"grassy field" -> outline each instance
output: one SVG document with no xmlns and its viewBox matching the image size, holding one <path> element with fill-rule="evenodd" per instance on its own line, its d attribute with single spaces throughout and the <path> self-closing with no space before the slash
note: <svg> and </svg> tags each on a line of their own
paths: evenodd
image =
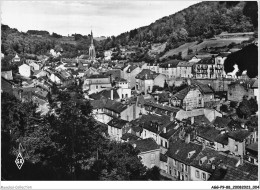
<svg viewBox="0 0 260 190">
<path fill-rule="evenodd" d="M 249 37 L 245 36 L 246 37 L 238 37 L 228 38 L 224 38 L 208 39 L 199 44 L 196 44 L 199 42 L 194 42 L 186 43 L 178 47 L 179 48 L 172 49 L 165 53 L 161 58 L 166 58 L 173 55 L 177 55 L 180 51 L 181 52 L 183 57 L 187 56 L 188 48 L 192 49 L 194 53 L 196 50 L 198 51 L 206 47 L 220 47 L 227 46 L 233 42 L 237 44 L 240 44 L 242 41 L 249 40 Z"/>
</svg>

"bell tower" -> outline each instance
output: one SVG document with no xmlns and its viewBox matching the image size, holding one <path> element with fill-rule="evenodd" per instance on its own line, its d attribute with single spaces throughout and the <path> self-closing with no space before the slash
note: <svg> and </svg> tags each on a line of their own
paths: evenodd
<svg viewBox="0 0 260 190">
<path fill-rule="evenodd" d="M 91 29 L 91 44 L 89 48 L 89 59 L 93 61 L 95 60 L 96 56 L 94 44 L 93 39 L 93 34 Z"/>
</svg>

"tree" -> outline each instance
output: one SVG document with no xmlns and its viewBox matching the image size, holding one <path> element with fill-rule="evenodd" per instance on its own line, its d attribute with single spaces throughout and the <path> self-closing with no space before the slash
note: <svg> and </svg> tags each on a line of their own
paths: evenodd
<svg viewBox="0 0 260 190">
<path fill-rule="evenodd" d="M 248 100 L 245 98 L 243 98 L 243 100 L 239 105 L 237 109 L 237 113 L 239 117 L 246 119 L 253 114 L 255 114 L 257 112 L 258 108 L 257 102 L 256 100 L 252 98 L 249 100 Z"/>
<path fill-rule="evenodd" d="M 220 111 L 224 112 L 228 112 L 228 106 L 224 104 L 223 103 L 220 107 Z"/>
</svg>

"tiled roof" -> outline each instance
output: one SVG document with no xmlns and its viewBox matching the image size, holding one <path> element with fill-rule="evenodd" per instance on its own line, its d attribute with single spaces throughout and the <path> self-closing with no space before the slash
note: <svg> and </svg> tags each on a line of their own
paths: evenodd
<svg viewBox="0 0 260 190">
<path fill-rule="evenodd" d="M 230 56 L 230 52 L 221 52 L 216 56 L 227 57 L 229 54 Z"/>
<path fill-rule="evenodd" d="M 159 144 L 158 146 L 157 143 L 153 140 L 155 139 L 150 138 L 144 139 L 133 141 L 129 142 L 133 145 L 135 144 L 136 145 L 136 149 L 140 150 L 141 153 L 149 151 L 161 149 L 160 148 Z"/>
<path fill-rule="evenodd" d="M 95 109 L 99 109 L 104 108 L 107 102 L 107 100 L 103 99 L 100 99 L 96 100 L 90 100 L 90 103 L 94 110 Z"/>
<path fill-rule="evenodd" d="M 228 137 L 232 138 L 233 139 L 238 141 L 242 141 L 251 134 L 250 133 L 248 130 L 235 130 L 237 131 L 232 131 L 228 133 Z"/>
<path fill-rule="evenodd" d="M 191 67 L 196 63 L 194 62 L 182 61 L 180 62 L 179 62 L 177 66 L 180 67 Z"/>
<path fill-rule="evenodd" d="M 150 106 L 156 109 L 155 111 L 154 109 L 155 112 L 159 114 L 170 115 L 170 113 L 173 113 L 175 116 L 176 114 L 180 109 L 180 108 L 173 107 L 165 105 L 164 107 L 163 105 L 153 102 L 149 101 L 145 101 L 144 104 L 144 106 Z M 167 114 L 165 114 L 165 111 L 170 112 Z"/>
<path fill-rule="evenodd" d="M 217 167 L 218 167 L 223 164 L 227 166 L 234 167 L 235 167 L 239 160 L 238 158 L 227 155 L 223 153 L 221 153 L 210 148 L 207 147 L 201 151 L 196 158 L 192 161 L 191 165 L 197 168 L 210 173 L 213 173 L 215 169 L 211 167 L 214 165 Z"/>
<path fill-rule="evenodd" d="M 102 75 L 92 75 L 86 78 L 92 79 L 97 78 L 110 78 L 108 76 Z"/>
<path fill-rule="evenodd" d="M 258 152 L 258 143 L 253 143 L 249 145 L 246 147 L 246 149 Z"/>
<path fill-rule="evenodd" d="M 223 179 L 225 181 L 258 181 L 258 166 L 246 162 L 242 165 L 237 166 L 239 167 L 228 167 L 227 170 L 226 174 Z"/>
<path fill-rule="evenodd" d="M 148 69 L 144 69 L 134 78 L 144 80 L 154 80 L 159 74 L 160 73 L 155 73 L 155 72 Z"/>
<path fill-rule="evenodd" d="M 214 58 L 210 57 L 206 57 L 208 58 L 204 58 L 202 59 L 198 62 L 195 64 L 200 64 L 211 65 L 215 64 Z"/>
<path fill-rule="evenodd" d="M 258 88 L 258 80 L 257 80 L 253 83 L 252 88 Z"/>
<path fill-rule="evenodd" d="M 191 88 L 187 87 L 178 92 L 173 95 L 172 98 L 177 98 L 175 99 L 183 100 L 186 96 L 190 90 L 190 89 Z"/>
<path fill-rule="evenodd" d="M 118 94 L 116 89 L 106 89 L 99 92 L 95 93 L 94 93 L 88 96 L 91 98 L 97 100 L 101 99 L 103 97 L 109 99 L 111 99 L 111 90 L 113 90 L 113 99 L 118 99 L 120 98 Z"/>
<path fill-rule="evenodd" d="M 127 68 L 126 72 L 129 73 L 130 73 L 135 69 L 138 67 L 136 66 L 131 65 L 129 68 Z"/>
<path fill-rule="evenodd" d="M 120 113 L 126 109 L 127 109 L 128 106 L 119 102 L 117 102 L 113 100 L 114 101 L 108 101 L 106 105 L 105 104 L 105 108 L 112 111 L 120 114 Z"/>
<path fill-rule="evenodd" d="M 198 127 L 197 130 L 197 135 L 207 140 L 214 142 L 216 137 L 220 132 L 221 131 L 214 129 L 216 128 L 210 127 L 206 126 L 208 127 Z"/>
<path fill-rule="evenodd" d="M 166 154 L 167 156 L 177 160 L 180 162 L 184 163 L 189 165 L 190 164 L 192 163 L 193 159 L 195 159 L 199 153 L 200 153 L 202 149 L 202 145 L 196 144 L 192 142 L 188 143 L 186 143 L 182 140 L 178 140 L 173 143 L 171 143 L 169 147 L 170 147 Z M 195 153 L 190 156 L 192 157 L 188 157 L 189 152 L 192 152 L 190 151 L 195 151 Z"/>
<path fill-rule="evenodd" d="M 129 133 L 124 133 L 121 138 L 121 139 L 125 141 L 129 140 L 130 141 L 134 141 L 139 139 L 141 138 L 133 134 Z"/>
<path fill-rule="evenodd" d="M 163 63 L 161 63 L 159 67 L 162 68 L 177 68 L 178 63 L 183 61 L 179 60 L 170 60 L 168 61 L 167 61 Z"/>
<path fill-rule="evenodd" d="M 121 119 L 115 118 L 112 119 L 112 120 L 107 123 L 107 125 L 108 125 L 112 127 L 119 128 L 117 129 L 122 129 L 122 127 L 123 127 L 129 122 Z"/>
<path fill-rule="evenodd" d="M 222 134 L 218 134 L 215 139 L 215 142 L 217 142 L 221 144 L 228 145 L 228 134 L 226 133 Z"/>
<path fill-rule="evenodd" d="M 210 124 L 210 122 L 206 117 L 205 115 L 201 115 L 197 116 L 194 116 L 194 122 L 200 124 L 204 123 L 205 124 Z"/>
<path fill-rule="evenodd" d="M 191 84 L 193 84 L 197 86 L 198 86 L 202 93 L 206 94 L 213 93 L 215 92 L 208 86 L 209 85 L 203 84 L 201 83 L 196 80 L 191 80 Z"/>
<path fill-rule="evenodd" d="M 226 128 L 231 120 L 229 118 L 225 118 L 217 116 L 213 123 L 214 126 L 220 128 Z"/>
<path fill-rule="evenodd" d="M 167 125 L 169 126 L 166 126 L 166 133 L 161 132 L 159 135 L 160 135 L 160 137 L 167 139 L 167 140 L 175 134 L 177 134 L 177 132 L 181 129 L 177 126 L 179 125 L 173 122 L 172 122 Z"/>
</svg>

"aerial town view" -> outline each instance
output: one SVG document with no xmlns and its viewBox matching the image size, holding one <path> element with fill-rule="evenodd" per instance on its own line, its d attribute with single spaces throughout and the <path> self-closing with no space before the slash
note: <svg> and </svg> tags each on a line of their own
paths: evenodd
<svg viewBox="0 0 260 190">
<path fill-rule="evenodd" d="M 97 4 L 90 2 L 99 10 L 84 12 L 84 8 L 88 3 L 43 2 L 39 6 L 35 3 L 25 2 L 3 1 L 2 5 L 1 42 L 1 181 L 45 180 L 122 181 L 258 181 L 258 106 L 259 102 L 258 79 L 258 6 L 257 1 L 207 1 L 201 2 L 191 1 L 177 7 L 180 1 L 140 1 L 128 2 L 122 5 L 120 1 L 115 1 L 114 5 L 101 1 Z M 87 13 L 97 19 L 81 20 Z M 28 14 L 34 14 L 36 18 L 26 19 Z M 39 16 L 43 11 L 48 21 Z M 162 11 L 154 11 L 159 6 L 163 6 Z M 151 16 L 151 20 L 141 21 L 149 17 L 148 12 Z M 38 27 L 42 23 L 46 28 Z M 129 23 L 125 16 L 129 16 Z M 16 13 L 20 9 L 24 11 Z"/>
</svg>

